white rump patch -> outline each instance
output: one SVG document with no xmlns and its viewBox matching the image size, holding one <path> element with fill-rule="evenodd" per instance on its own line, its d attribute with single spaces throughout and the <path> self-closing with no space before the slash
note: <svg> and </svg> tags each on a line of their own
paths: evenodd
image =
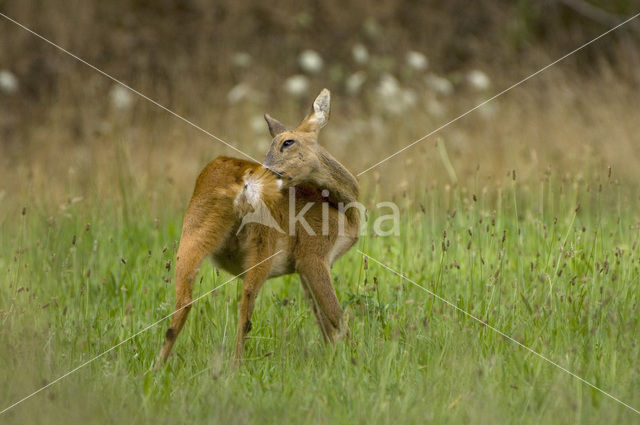
<svg viewBox="0 0 640 425">
<path fill-rule="evenodd" d="M 255 208 L 256 204 L 261 200 L 262 190 L 262 183 L 257 179 L 252 176 L 247 176 L 245 179 L 245 183 L 243 189 L 244 195 L 248 203 Z"/>
<path fill-rule="evenodd" d="M 269 227 L 274 228 L 283 234 L 284 232 L 271 214 L 269 209 L 264 202 L 262 198 L 263 185 L 259 178 L 250 175 L 244 177 L 244 185 L 234 202 L 236 209 L 242 217 L 242 222 L 236 234 L 240 233 L 244 226 L 250 223 L 257 223 Z M 277 180 L 279 186 L 282 186 L 282 180 Z"/>
</svg>

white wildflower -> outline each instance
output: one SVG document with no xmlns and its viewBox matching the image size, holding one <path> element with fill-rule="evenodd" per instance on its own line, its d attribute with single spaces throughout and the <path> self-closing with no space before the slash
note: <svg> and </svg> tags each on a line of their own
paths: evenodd
<svg viewBox="0 0 640 425">
<path fill-rule="evenodd" d="M 116 109 L 120 110 L 124 110 L 130 108 L 133 102 L 133 97 L 130 90 L 119 84 L 114 84 L 111 89 L 109 94 L 111 105 Z"/>
<path fill-rule="evenodd" d="M 298 75 L 290 76 L 284 83 L 284 90 L 288 93 L 294 96 L 301 97 L 306 95 L 309 89 L 309 82 L 308 78 L 303 75 Z"/>
<path fill-rule="evenodd" d="M 12 94 L 18 91 L 19 86 L 18 81 L 14 74 L 7 70 L 0 70 L 0 90 L 8 94 Z"/>
<path fill-rule="evenodd" d="M 227 99 L 229 103 L 234 104 L 246 99 L 249 98 L 251 91 L 250 87 L 244 83 L 240 83 L 233 87 L 227 94 Z"/>
<path fill-rule="evenodd" d="M 398 81 L 393 75 L 389 74 L 384 74 L 381 78 L 379 84 L 377 88 L 378 95 L 383 98 L 390 99 L 399 96 L 401 89 Z"/>
<path fill-rule="evenodd" d="M 347 92 L 350 94 L 355 94 L 359 92 L 367 77 L 365 72 L 359 71 L 350 75 L 347 79 L 345 83 Z"/>
<path fill-rule="evenodd" d="M 298 59 L 299 64 L 302 70 L 306 72 L 313 73 L 317 73 L 322 69 L 323 65 L 323 60 L 319 53 L 313 50 L 304 50 L 300 55 Z"/>
<path fill-rule="evenodd" d="M 416 105 L 417 97 L 414 91 L 410 89 L 405 89 L 403 90 L 402 91 L 401 100 L 403 104 L 404 107 L 408 107 Z"/>
<path fill-rule="evenodd" d="M 389 74 L 384 74 L 377 88 L 377 92 L 380 100 L 387 111 L 394 114 L 398 114 L 402 113 L 412 106 L 416 105 L 417 97 L 415 92 L 409 89 L 403 89 L 396 78 Z"/>
<path fill-rule="evenodd" d="M 426 108 L 429 114 L 436 117 L 440 117 L 444 115 L 445 111 L 445 107 L 438 100 L 434 98 L 430 98 L 427 102 Z"/>
<path fill-rule="evenodd" d="M 427 57 L 423 54 L 419 52 L 415 51 L 409 51 L 406 55 L 406 61 L 407 65 L 415 70 L 420 71 L 425 71 L 428 67 L 428 61 Z"/>
<path fill-rule="evenodd" d="M 471 70 L 467 75 L 467 80 L 471 87 L 479 91 L 487 90 L 491 84 L 489 77 L 482 71 L 478 70 Z"/>
<path fill-rule="evenodd" d="M 362 65 L 362 64 L 366 64 L 369 60 L 369 53 L 366 47 L 362 44 L 358 43 L 359 44 L 355 44 L 352 48 L 352 56 L 355 62 Z"/>
<path fill-rule="evenodd" d="M 434 74 L 429 74 L 425 80 L 428 87 L 440 95 L 446 96 L 450 95 L 453 91 L 453 84 L 447 79 Z"/>
</svg>

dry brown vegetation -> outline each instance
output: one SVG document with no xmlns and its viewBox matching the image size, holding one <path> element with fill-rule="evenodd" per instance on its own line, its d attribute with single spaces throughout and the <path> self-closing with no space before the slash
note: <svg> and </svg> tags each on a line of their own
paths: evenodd
<svg viewBox="0 0 640 425">
<path fill-rule="evenodd" d="M 312 2 L 294 6 L 284 1 L 266 4 L 230 2 L 213 6 L 195 1 L 176 6 L 169 2 L 124 1 L 58 3 L 2 2 L 2 11 L 256 158 L 263 158 L 269 138 L 260 116 L 266 111 L 287 123 L 296 123 L 316 92 L 325 85 L 334 92 L 332 121 L 321 141 L 356 173 L 427 133 L 607 29 L 559 3 L 516 7 L 509 2 L 480 2 L 471 8 L 460 2 L 430 3 Z M 136 95 L 129 108 L 114 107 L 114 82 L 2 18 L 0 65 L 17 76 L 20 85 L 16 94 L 0 94 L 1 196 L 15 206 L 18 199 L 35 194 L 45 202 L 59 203 L 76 196 L 111 198 L 125 190 L 184 205 L 197 171 L 215 155 L 237 153 Z M 515 168 L 521 177 L 540 177 L 550 168 L 558 174 L 584 174 L 592 168 L 604 172 L 610 164 L 621 180 L 637 180 L 639 66 L 637 26 L 633 23 L 598 42 L 360 178 L 365 187 L 377 181 L 390 190 L 423 184 L 451 183 L 434 142 L 441 135 L 460 182 L 480 174 L 498 177 Z M 310 88 L 297 98 L 281 89 L 289 76 L 301 73 L 298 54 L 309 47 L 324 57 L 324 67 L 316 74 L 307 73 Z M 430 59 L 427 71 L 413 69 L 405 63 L 405 53 L 414 49 Z M 490 77 L 490 87 L 475 90 L 466 80 L 472 69 L 480 69 Z M 434 75 L 448 79 L 454 89 L 450 95 L 439 94 L 428 81 Z M 367 78 L 356 94 L 347 90 L 348 77 L 359 71 Z M 356 63 L 351 55 L 354 44 L 364 45 L 370 54 L 367 63 Z M 392 75 L 396 85 L 390 96 L 381 95 L 383 80 Z M 608 12 L 622 14 L 634 12 L 632 6 L 623 2 Z M 245 90 L 238 100 L 228 101 L 228 92 L 239 85 Z M 251 63 L 238 65 L 237 53 L 246 51 Z M 404 96 L 407 104 L 389 105 Z"/>
</svg>

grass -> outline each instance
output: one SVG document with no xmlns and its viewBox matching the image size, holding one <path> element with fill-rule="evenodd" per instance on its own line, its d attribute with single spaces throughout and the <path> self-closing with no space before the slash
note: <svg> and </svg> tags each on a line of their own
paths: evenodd
<svg viewBox="0 0 640 425">
<path fill-rule="evenodd" d="M 240 285 L 236 279 L 196 304 L 166 368 L 156 372 L 148 371 L 160 348 L 167 321 L 147 331 L 3 414 L 0 423 L 82 422 L 87 423 L 519 423 L 635 423 L 639 415 L 476 322 L 352 249 L 331 270 L 338 296 L 350 316 L 351 342 L 325 347 L 295 275 L 270 280 L 258 298 L 244 366 L 234 373 L 230 369 Z M 510 174 L 502 180 L 478 181 L 454 188 L 436 184 L 396 198 L 402 212 L 399 236 L 362 236 L 359 249 L 636 408 L 640 407 L 639 284 L 639 199 L 633 188 L 619 184 L 606 172 L 587 181 L 550 174 L 537 181 L 521 182 Z M 5 205 L 0 238 L 0 365 L 0 400 L 2 409 L 173 311 L 172 276 L 182 212 L 181 205 L 168 205 L 153 217 L 147 200 L 126 203 L 95 197 L 91 199 L 74 199 L 54 209 L 30 197 L 23 207 Z M 231 278 L 205 262 L 194 296 L 200 295 Z"/>
</svg>

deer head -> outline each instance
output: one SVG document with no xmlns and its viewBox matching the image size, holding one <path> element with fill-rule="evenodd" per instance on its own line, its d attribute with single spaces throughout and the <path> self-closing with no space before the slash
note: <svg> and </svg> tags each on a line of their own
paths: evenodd
<svg viewBox="0 0 640 425">
<path fill-rule="evenodd" d="M 292 186 L 304 183 L 308 183 L 330 190 L 332 201 L 348 203 L 357 200 L 359 188 L 356 178 L 318 143 L 319 131 L 327 124 L 330 113 L 330 91 L 324 88 L 314 101 L 310 112 L 294 130 L 287 130 L 283 124 L 265 113 L 265 119 L 273 138 L 264 163 L 267 168 L 280 175 L 284 179 L 287 186 Z"/>
<path fill-rule="evenodd" d="M 273 139 L 264 163 L 265 166 L 289 181 L 290 185 L 306 181 L 310 175 L 317 171 L 320 167 L 318 156 L 318 136 L 320 129 L 327 124 L 330 111 L 330 93 L 327 89 L 323 89 L 314 102 L 311 111 L 298 126 L 295 130 L 287 130 L 284 125 L 267 114 L 264 115 Z"/>
</svg>

